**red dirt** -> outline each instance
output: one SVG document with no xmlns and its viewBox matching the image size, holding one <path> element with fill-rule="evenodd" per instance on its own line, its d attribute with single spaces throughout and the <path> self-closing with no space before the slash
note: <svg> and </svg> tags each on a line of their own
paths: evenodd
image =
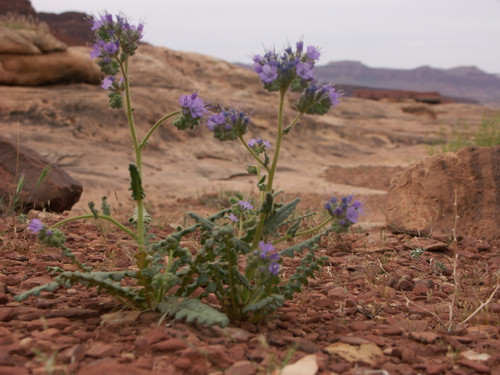
<svg viewBox="0 0 500 375">
<path fill-rule="evenodd" d="M 362 224 L 350 234 L 325 238 L 318 251 L 329 257 L 328 263 L 306 289 L 265 321 L 256 325 L 238 321 L 223 329 L 167 320 L 159 324 L 160 315 L 152 312 L 129 311 L 108 295 L 80 287 L 45 293 L 21 303 L 13 301 L 15 295 L 33 286 L 50 281 L 46 266 L 59 266 L 69 271 L 75 268 L 57 249 L 41 246 L 15 217 L 0 218 L 0 374 L 223 374 L 267 374 L 307 356 L 319 367 L 317 374 L 453 374 L 500 373 L 500 290 L 492 299 L 491 303 L 465 324 L 458 325 L 490 296 L 499 282 L 500 241 L 488 243 L 466 238 L 451 244 L 440 238 L 419 238 L 404 234 L 393 234 L 382 228 L 364 230 Z M 68 236 L 67 244 L 78 258 L 99 269 L 123 269 L 132 265 L 133 247 L 126 237 L 107 226 L 88 222 L 68 224 L 63 230 Z M 164 204 L 157 212 L 210 211 L 194 199 Z M 428 311 L 433 312 L 447 325 L 449 317 L 449 304 L 455 292 L 455 277 L 459 280 L 452 320 L 454 330 L 449 334 Z M 153 231 L 158 237 L 173 231 L 168 224 L 154 226 Z M 427 249 L 418 259 L 411 256 L 418 248 Z M 47 223 L 59 218 L 37 213 Z M 314 370 L 303 366 L 299 374 L 315 374 Z M 285 273 L 295 265 L 291 260 L 282 267 Z M 458 259 L 455 276 L 452 268 L 455 254 Z M 202 197 L 205 205 L 211 197 Z"/>
</svg>

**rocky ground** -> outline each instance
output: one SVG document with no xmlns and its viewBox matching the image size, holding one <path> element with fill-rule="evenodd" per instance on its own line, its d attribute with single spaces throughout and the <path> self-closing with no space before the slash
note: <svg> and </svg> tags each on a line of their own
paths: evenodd
<svg viewBox="0 0 500 375">
<path fill-rule="evenodd" d="M 500 291 L 494 292 L 500 278 L 500 241 L 483 241 L 467 238 L 448 243 L 434 238 L 395 234 L 382 227 L 370 229 L 363 224 L 356 226 L 353 232 L 342 236 L 332 235 L 322 241 L 319 252 L 329 258 L 327 264 L 305 290 L 261 324 L 234 322 L 225 328 L 201 326 L 167 319 L 161 322 L 159 313 L 128 310 L 107 295 L 80 287 L 45 293 L 21 303 L 14 301 L 14 296 L 24 290 L 51 281 L 45 267 L 58 266 L 70 271 L 75 268 L 57 249 L 41 246 L 15 217 L 0 218 L 1 245 L 0 259 L 0 374 L 272 374 L 304 374 L 500 374 Z M 123 269 L 132 265 L 133 248 L 128 239 L 108 226 L 85 222 L 68 224 L 64 229 L 76 257 L 99 269 Z M 222 203 L 220 196 L 211 195 L 193 199 L 183 199 L 159 206 L 154 212 L 161 217 L 152 230 L 161 237 L 172 231 L 163 213 L 169 212 L 170 220 L 182 220 L 181 208 L 206 213 Z M 31 212 L 49 223 L 61 216 Z M 295 260 L 284 264 L 283 273 L 295 266 Z M 474 315 L 476 308 L 486 301 L 490 303 Z M 312 202 L 315 197 L 305 196 L 304 203 Z"/>
</svg>

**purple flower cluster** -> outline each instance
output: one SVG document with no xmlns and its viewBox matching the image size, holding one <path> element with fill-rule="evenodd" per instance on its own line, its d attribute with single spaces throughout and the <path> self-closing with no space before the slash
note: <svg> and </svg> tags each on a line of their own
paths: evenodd
<svg viewBox="0 0 500 375">
<path fill-rule="evenodd" d="M 43 224 L 41 220 L 35 218 L 29 221 L 28 227 L 29 231 L 37 235 L 38 239 L 43 243 L 48 244 L 46 245 L 57 247 L 62 246 L 65 241 L 65 237 L 64 234 L 56 229 L 52 230 L 47 228 L 47 226 Z"/>
<path fill-rule="evenodd" d="M 97 59 L 102 72 L 108 75 L 113 76 L 119 72 L 119 63 L 127 60 L 129 56 L 134 55 L 140 41 L 143 36 L 143 23 L 136 26 L 130 24 L 126 18 L 118 15 L 115 20 L 112 14 L 106 13 L 98 17 L 93 17 L 91 29 L 95 32 L 96 38 L 93 48 L 90 55 L 92 59 Z"/>
<path fill-rule="evenodd" d="M 280 268 L 279 261 L 280 257 L 277 251 L 271 243 L 265 243 L 264 241 L 260 241 L 259 244 L 260 252 L 257 250 L 255 250 L 255 254 L 259 256 L 260 259 L 265 260 L 270 262 L 267 270 L 274 275 L 278 275 Z"/>
<path fill-rule="evenodd" d="M 239 112 L 234 109 L 225 110 L 224 109 L 219 112 L 210 115 L 208 119 L 207 126 L 209 130 L 214 132 L 214 137 L 222 141 L 229 140 L 235 140 L 246 133 L 248 129 L 248 124 L 250 120 L 248 116 L 245 112 Z"/>
<path fill-rule="evenodd" d="M 198 125 L 200 121 L 208 112 L 205 104 L 201 98 L 199 97 L 197 93 L 195 93 L 188 95 L 184 95 L 180 97 L 179 101 L 181 108 L 181 113 L 174 121 L 173 125 L 180 130 L 184 130 L 187 128 L 193 129 L 195 125 Z"/>
<path fill-rule="evenodd" d="M 333 197 L 325 204 L 325 208 L 329 213 L 330 215 L 338 220 L 338 224 L 342 227 L 347 228 L 354 224 L 358 222 L 359 215 L 363 213 L 363 209 L 362 204 L 359 200 L 353 200 L 353 195 L 349 195 L 342 197 L 340 201 L 335 197 Z"/>
<path fill-rule="evenodd" d="M 258 139 L 253 139 L 253 138 L 246 144 L 258 154 L 262 153 L 271 148 L 271 143 L 260 138 Z"/>
<path fill-rule="evenodd" d="M 194 119 L 198 119 L 203 117 L 208 112 L 205 107 L 203 100 L 196 94 L 198 93 L 194 93 L 190 95 L 185 95 L 181 96 L 179 101 L 182 109 L 182 114 L 189 116 Z"/>
<path fill-rule="evenodd" d="M 233 222 L 237 222 L 239 221 L 239 217 L 243 216 L 245 211 L 253 210 L 254 206 L 248 201 L 243 200 L 239 200 L 235 206 L 233 206 L 233 212 L 229 215 L 229 219 Z"/>
<path fill-rule="evenodd" d="M 320 58 L 320 52 L 313 46 L 308 46 L 304 52 L 304 46 L 302 41 L 297 42 L 295 51 L 290 47 L 286 48 L 280 55 L 274 51 L 268 51 L 263 55 L 255 55 L 253 59 L 254 64 L 253 67 L 267 90 L 271 91 L 286 90 L 291 86 L 293 90 L 299 91 L 308 86 L 306 84 L 314 79 L 314 68 L 315 62 Z"/>
</svg>

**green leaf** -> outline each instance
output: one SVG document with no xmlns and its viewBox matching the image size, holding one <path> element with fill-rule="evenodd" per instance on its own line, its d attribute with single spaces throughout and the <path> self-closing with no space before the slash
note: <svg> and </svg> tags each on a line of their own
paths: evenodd
<svg viewBox="0 0 500 375">
<path fill-rule="evenodd" d="M 242 311 L 243 314 L 246 314 L 250 312 L 258 312 L 265 315 L 283 306 L 285 299 L 283 295 L 277 294 L 273 294 L 256 302 L 245 306 Z"/>
<path fill-rule="evenodd" d="M 101 206 L 101 208 L 103 215 L 110 216 L 111 214 L 110 206 L 107 203 L 107 197 L 105 196 L 103 196 L 101 200 L 102 201 Z"/>
<path fill-rule="evenodd" d="M 93 201 L 92 201 L 88 203 L 89 208 L 95 219 L 98 219 L 98 211 L 95 207 L 95 205 Z"/>
<path fill-rule="evenodd" d="M 35 188 L 35 191 L 40 186 L 47 176 L 51 169 L 52 168 L 51 165 L 47 165 L 42 171 L 37 181 Z"/>
<path fill-rule="evenodd" d="M 140 174 L 138 169 L 136 165 L 134 164 L 129 164 L 129 169 L 131 180 L 131 185 L 129 190 L 133 191 L 132 192 L 131 196 L 136 202 L 145 198 L 145 194 L 143 189 L 142 186 L 142 182 Z"/>
<path fill-rule="evenodd" d="M 264 228 L 264 234 L 271 234 L 275 233 L 276 229 L 281 226 L 286 219 L 292 214 L 300 200 L 300 198 L 298 198 L 293 201 L 281 207 L 271 216 L 265 221 Z"/>
<path fill-rule="evenodd" d="M 328 229 L 317 235 L 299 243 L 298 243 L 280 251 L 280 256 L 285 256 L 293 258 L 295 252 L 302 253 L 304 249 L 311 249 L 315 244 L 319 243 L 322 237 L 335 230 L 333 227 L 329 227 Z"/>
<path fill-rule="evenodd" d="M 47 291 L 52 292 L 54 291 L 62 285 L 59 282 L 55 281 L 39 286 L 33 288 L 18 295 L 14 297 L 16 301 L 20 302 L 26 300 L 28 297 L 33 296 L 38 296 L 43 291 Z"/>
<path fill-rule="evenodd" d="M 172 316 L 177 320 L 184 320 L 188 323 L 195 322 L 209 326 L 216 325 L 223 327 L 227 326 L 229 324 L 229 320 L 226 315 L 203 303 L 197 299 L 188 298 L 173 296 L 168 296 L 164 302 L 160 302 L 156 307 L 161 313 Z"/>
</svg>

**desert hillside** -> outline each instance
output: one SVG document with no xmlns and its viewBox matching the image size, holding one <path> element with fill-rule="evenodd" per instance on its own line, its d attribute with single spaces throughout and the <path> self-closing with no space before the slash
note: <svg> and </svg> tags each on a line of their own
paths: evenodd
<svg viewBox="0 0 500 375">
<path fill-rule="evenodd" d="M 354 193 L 370 201 L 370 197 L 385 195 L 391 174 L 406 165 L 427 157 L 426 144 L 443 141 L 443 136 L 459 124 L 467 124 L 472 128 L 478 125 L 488 109 L 478 105 L 454 104 L 431 105 L 412 101 L 375 101 L 345 97 L 339 106 L 327 115 L 305 117 L 286 138 L 277 179 L 278 187 L 288 194 L 312 194 L 325 200 L 332 193 Z M 15 140 L 19 131 L 21 144 L 35 149 L 54 163 L 61 166 L 83 183 L 84 193 L 76 209 L 85 208 L 88 201 L 97 200 L 104 194 L 119 202 L 114 203 L 128 205 L 128 163 L 132 161 L 132 150 L 124 114 L 121 110 L 113 110 L 108 107 L 107 94 L 100 85 L 76 84 L 30 87 L 3 86 L 0 92 L 0 125 L 5 136 Z M 136 122 L 142 135 L 164 114 L 178 109 L 178 96 L 196 91 L 205 101 L 228 104 L 245 109 L 251 113 L 252 121 L 248 138 L 261 137 L 272 141 L 277 114 L 277 96 L 264 91 L 256 75 L 247 69 L 207 56 L 141 44 L 138 52 L 131 61 L 130 71 Z M 256 191 L 253 179 L 246 175 L 246 165 L 252 161 L 240 144 L 215 140 L 204 125 L 193 131 L 180 132 L 167 122 L 152 140 L 145 153 L 145 187 L 149 198 L 159 201 L 233 190 L 251 193 Z M 373 207 L 367 220 L 383 221 L 383 207 Z M 287 120 L 291 120 L 295 113 L 291 93 L 285 114 Z M 350 168 L 352 182 L 340 168 Z M 370 184 L 370 180 L 381 179 L 386 182 Z M 366 176 L 363 184 L 359 182 L 359 174 Z"/>
</svg>

